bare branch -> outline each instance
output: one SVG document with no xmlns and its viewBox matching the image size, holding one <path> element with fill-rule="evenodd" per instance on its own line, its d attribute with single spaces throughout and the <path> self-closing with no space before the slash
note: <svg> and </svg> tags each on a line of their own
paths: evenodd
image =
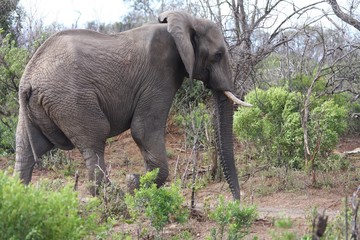
<svg viewBox="0 0 360 240">
<path fill-rule="evenodd" d="M 360 21 L 354 18 L 350 15 L 342 11 L 339 6 L 336 0 L 327 0 L 327 1 L 331 6 L 336 16 L 342 20 L 343 21 L 351 25 L 355 28 L 360 31 Z"/>
<path fill-rule="evenodd" d="M 270 40 L 274 39 L 281 31 L 282 26 L 289 21 L 289 19 L 296 15 L 301 13 L 302 14 L 301 12 L 309 10 L 313 8 L 314 6 L 324 2 L 325 1 L 319 1 L 301 8 L 300 8 L 289 15 L 283 20 L 273 32 L 273 33 L 270 38 Z"/>
</svg>

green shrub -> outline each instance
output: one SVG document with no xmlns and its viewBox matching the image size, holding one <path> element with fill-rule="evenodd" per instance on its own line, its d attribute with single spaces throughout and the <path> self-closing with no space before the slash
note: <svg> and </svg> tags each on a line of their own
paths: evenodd
<svg viewBox="0 0 360 240">
<path fill-rule="evenodd" d="M 203 148 L 209 147 L 213 136 L 212 123 L 212 119 L 209 110 L 204 103 L 198 103 L 197 105 L 189 104 L 188 108 L 185 108 L 179 111 L 179 113 L 174 116 L 174 122 L 183 129 L 185 130 L 186 136 L 186 141 L 191 147 L 194 143 Z"/>
<path fill-rule="evenodd" d="M 304 159 L 304 145 L 303 130 L 301 122 L 302 106 L 301 97 L 300 93 L 292 92 L 288 92 L 285 88 L 273 87 L 266 90 L 255 89 L 246 96 L 246 100 L 255 106 L 252 108 L 239 108 L 234 117 L 234 130 L 239 139 L 251 142 L 263 159 L 275 166 L 288 166 L 297 169 L 301 169 L 304 165 L 302 159 Z M 326 158 L 337 144 L 339 135 L 345 131 L 347 126 L 346 122 L 348 109 L 345 103 L 327 98 L 312 98 L 308 123 L 308 133 L 310 150 L 312 153 L 318 150 L 318 157 Z"/>
<path fill-rule="evenodd" d="M 29 52 L 24 48 L 18 47 L 10 34 L 8 34 L 2 38 L 3 31 L 0 27 L 0 57 L 1 61 L 0 68 L 0 140 L 0 154 L 6 154 L 13 153 L 15 148 L 15 132 L 17 121 L 18 104 L 17 97 L 19 82 L 26 64 L 29 58 Z"/>
<path fill-rule="evenodd" d="M 90 213 L 86 218 L 82 218 L 79 214 L 79 203 L 76 192 L 72 191 L 70 186 L 63 188 L 58 191 L 50 191 L 46 190 L 40 185 L 36 187 L 31 185 L 27 186 L 21 184 L 19 179 L 7 176 L 3 171 L 0 171 L 0 230 L 2 239 L 42 239 L 46 240 L 57 239 L 81 239 L 92 234 L 98 234 L 105 229 L 96 222 L 96 216 Z"/>
<path fill-rule="evenodd" d="M 245 207 L 241 207 L 239 201 L 232 201 L 225 203 L 223 196 L 220 196 L 217 204 L 214 210 L 209 214 L 209 218 L 217 223 L 218 227 L 211 230 L 211 235 L 208 239 L 214 240 L 219 239 L 223 239 L 226 230 L 227 232 L 227 239 L 232 240 L 242 239 L 249 234 L 249 230 L 252 224 L 255 220 L 257 216 L 256 206 Z"/>
<path fill-rule="evenodd" d="M 319 138 L 321 140 L 320 151 L 320 156 L 327 156 L 334 148 L 338 142 L 339 135 L 346 131 L 347 125 L 347 119 L 348 111 L 347 107 L 343 106 L 339 106 L 334 100 L 330 99 L 323 102 L 318 103 L 311 111 L 311 120 L 309 126 L 309 134 L 311 142 L 309 143 L 313 146 L 316 146 L 316 142 Z"/>
<path fill-rule="evenodd" d="M 190 232 L 188 231 L 181 231 L 180 233 L 175 236 L 171 237 L 170 240 L 192 240 L 193 238 Z"/>
<path fill-rule="evenodd" d="M 174 102 L 172 110 L 173 119 L 175 124 L 181 127 L 185 131 L 186 139 L 186 143 L 190 146 L 196 145 L 206 149 L 212 146 L 211 141 L 213 140 L 212 117 L 212 107 L 206 104 L 211 95 L 210 91 L 206 91 L 204 86 L 201 81 L 187 80 L 186 79 L 177 93 Z"/>
<path fill-rule="evenodd" d="M 117 220 L 121 220 L 122 219 L 128 214 L 125 202 L 125 194 L 120 186 L 115 183 L 111 183 L 113 184 L 106 184 L 99 188 L 99 195 L 98 197 L 100 201 L 99 209 L 101 209 L 101 219 L 103 219 L 106 221 L 109 219 Z"/>
<path fill-rule="evenodd" d="M 186 109 L 191 104 L 198 105 L 198 103 L 202 103 L 206 102 L 205 99 L 209 98 L 210 94 L 211 95 L 210 91 L 206 91 L 206 90 L 202 82 L 200 81 L 185 79 L 182 85 L 176 94 L 173 105 L 173 110 L 177 113 L 185 108 Z"/>
<path fill-rule="evenodd" d="M 58 149 L 52 149 L 52 150 L 48 152 L 43 156 L 42 157 L 40 162 L 35 166 L 40 167 L 40 169 L 52 170 L 64 176 L 74 176 L 77 168 L 78 162 L 74 161 L 73 162 L 71 158 L 65 151 Z"/>
<path fill-rule="evenodd" d="M 0 122 L 0 154 L 3 155 L 7 155 L 15 152 L 15 135 L 17 123 L 17 116 L 13 115 L 9 115 L 11 116 L 1 117 Z"/>
<path fill-rule="evenodd" d="M 142 223 L 146 219 L 150 220 L 151 226 L 159 233 L 170 220 L 182 223 L 188 220 L 188 211 L 182 205 L 184 201 L 183 197 L 181 194 L 179 184 L 172 184 L 168 187 L 165 186 L 158 188 L 155 182 L 159 170 L 156 169 L 147 173 L 140 178 L 140 188 L 134 190 L 134 195 L 126 194 L 125 198 L 125 202 L 128 208 L 132 220 L 138 223 Z"/>
<path fill-rule="evenodd" d="M 299 96 L 295 93 L 289 93 L 283 88 L 277 88 L 273 87 L 266 91 L 257 89 L 246 95 L 246 100 L 255 106 L 251 108 L 239 108 L 234 117 L 234 130 L 239 139 L 251 141 L 256 148 L 258 152 L 262 153 L 263 158 L 276 166 L 282 166 L 287 164 L 295 168 L 300 168 L 302 164 L 297 161 L 299 155 L 303 154 L 303 149 L 300 147 L 303 142 L 303 134 L 301 126 L 300 107 L 300 101 Z"/>
<path fill-rule="evenodd" d="M 348 135 L 360 135 L 360 126 L 359 121 L 360 121 L 358 117 L 354 117 L 357 116 L 360 112 L 360 105 L 359 101 L 352 102 L 352 103 L 350 107 L 350 111 L 348 111 L 352 114 L 349 114 L 348 121 Z M 351 102 L 352 99 L 348 99 L 348 102 Z"/>
<path fill-rule="evenodd" d="M 346 208 L 342 208 L 339 214 L 329 220 L 332 220 L 328 222 L 324 236 L 324 239 L 334 240 L 338 239 L 354 239 L 352 238 L 351 238 L 352 228 L 351 226 L 352 222 L 352 211 L 347 205 Z M 349 204 L 347 202 L 346 198 L 345 200 L 345 204 Z M 358 225 L 358 219 L 357 221 L 356 225 L 357 223 Z"/>
<path fill-rule="evenodd" d="M 291 219 L 289 218 L 282 218 L 277 220 L 276 220 L 274 224 L 275 229 L 271 230 L 271 233 L 272 239 L 281 240 L 294 240 L 299 239 L 296 234 L 292 231 L 289 230 L 293 227 L 293 223 Z"/>
</svg>

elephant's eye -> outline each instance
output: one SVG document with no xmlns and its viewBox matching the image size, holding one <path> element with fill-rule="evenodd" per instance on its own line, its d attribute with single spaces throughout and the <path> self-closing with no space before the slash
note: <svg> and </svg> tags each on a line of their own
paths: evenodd
<svg viewBox="0 0 360 240">
<path fill-rule="evenodd" d="M 217 52 L 214 57 L 214 62 L 219 62 L 220 61 L 222 57 L 222 53 L 221 52 Z"/>
</svg>

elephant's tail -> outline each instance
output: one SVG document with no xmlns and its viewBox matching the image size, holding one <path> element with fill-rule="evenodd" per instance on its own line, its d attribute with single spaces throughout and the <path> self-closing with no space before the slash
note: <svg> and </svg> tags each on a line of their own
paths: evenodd
<svg viewBox="0 0 360 240">
<path fill-rule="evenodd" d="M 29 83 L 21 84 L 19 88 L 19 100 L 21 115 L 24 119 L 25 129 L 22 130 L 27 132 L 25 133 L 28 137 L 33 155 L 35 162 L 38 162 L 39 158 L 35 150 L 35 146 L 33 136 L 30 129 L 32 128 L 30 121 L 29 104 L 29 100 L 31 96 L 32 92 L 32 87 Z"/>
<path fill-rule="evenodd" d="M 34 156 L 36 161 L 44 152 L 44 145 L 55 147 L 66 150 L 74 149 L 74 146 L 69 139 L 59 127 L 55 123 L 49 116 L 45 111 L 39 100 L 40 96 L 38 91 L 32 87 L 30 83 L 28 83 L 21 86 L 19 93 L 20 111 L 23 111 L 23 115 L 25 118 L 25 123 L 26 129 Z"/>
<path fill-rule="evenodd" d="M 30 83 L 24 83 L 26 84 L 21 84 L 19 87 L 19 100 L 20 106 L 21 106 L 25 107 L 27 104 L 30 98 L 32 91 L 32 87 Z"/>
</svg>

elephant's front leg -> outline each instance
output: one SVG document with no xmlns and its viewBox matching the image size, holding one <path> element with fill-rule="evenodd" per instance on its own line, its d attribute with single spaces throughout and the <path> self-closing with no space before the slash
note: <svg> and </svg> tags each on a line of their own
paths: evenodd
<svg viewBox="0 0 360 240">
<path fill-rule="evenodd" d="M 160 186 L 164 184 L 168 177 L 169 173 L 168 165 L 166 157 L 165 140 L 165 122 L 160 121 L 159 119 L 148 118 L 146 119 L 134 119 L 131 126 L 131 130 L 133 138 L 139 147 L 144 158 L 146 169 L 146 171 L 150 171 L 158 168 L 159 172 L 156 181 L 156 185 Z"/>
<path fill-rule="evenodd" d="M 104 150 L 96 150 L 88 148 L 81 151 L 86 163 L 87 168 L 88 172 L 88 176 L 90 183 L 90 188 L 89 186 L 90 193 L 94 196 L 98 194 L 98 187 L 103 183 L 107 183 L 108 179 L 106 167 L 104 160 Z"/>
</svg>

